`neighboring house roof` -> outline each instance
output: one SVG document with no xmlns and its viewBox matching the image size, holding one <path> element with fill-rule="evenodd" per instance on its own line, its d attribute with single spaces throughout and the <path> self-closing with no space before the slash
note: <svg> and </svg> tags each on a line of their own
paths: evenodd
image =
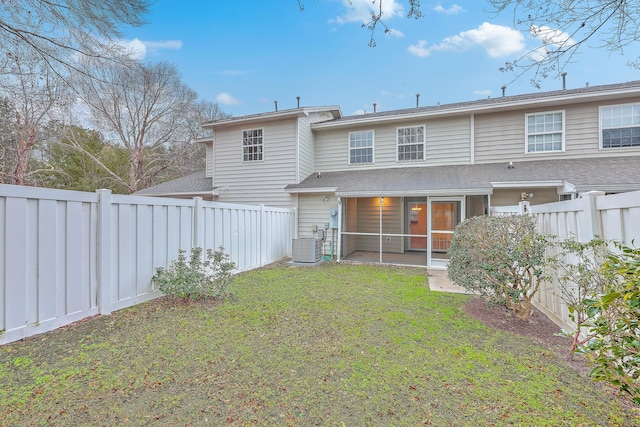
<svg viewBox="0 0 640 427">
<path fill-rule="evenodd" d="M 212 184 L 212 178 L 204 176 L 206 172 L 204 169 L 197 172 L 169 181 L 134 192 L 135 195 L 174 197 L 208 197 L 216 194 L 216 188 Z"/>
<path fill-rule="evenodd" d="M 509 110 L 516 108 L 531 108 L 558 105 L 564 105 L 588 102 L 595 99 L 602 100 L 612 99 L 618 102 L 623 99 L 640 96 L 640 81 L 632 81 L 625 83 L 594 86 L 587 86 L 576 89 L 567 89 L 518 95 L 489 98 L 472 101 L 387 111 L 341 117 L 331 120 L 311 124 L 312 129 L 332 128 L 345 126 L 382 123 L 392 121 L 417 119 L 425 117 L 451 116 L 458 114 L 468 114 L 486 112 L 497 112 Z"/>
<path fill-rule="evenodd" d="M 285 190 L 291 193 L 335 192 L 338 196 L 353 197 L 402 195 L 407 196 L 415 195 L 462 194 L 489 194 L 496 188 L 557 187 L 566 192 L 600 190 L 613 192 L 620 191 L 640 190 L 640 156 L 573 159 L 515 162 L 512 169 L 507 162 L 487 164 L 405 167 L 313 173 L 299 184 L 287 186 Z"/>
<path fill-rule="evenodd" d="M 289 118 L 303 117 L 312 113 L 323 112 L 327 112 L 331 114 L 333 118 L 338 118 L 343 117 L 339 106 L 327 106 L 325 107 L 306 107 L 268 112 L 250 115 L 225 118 L 202 124 L 203 129 L 212 129 L 227 126 L 233 126 L 247 122 L 253 123 L 262 122 L 267 122 L 277 120 L 281 120 Z"/>
</svg>

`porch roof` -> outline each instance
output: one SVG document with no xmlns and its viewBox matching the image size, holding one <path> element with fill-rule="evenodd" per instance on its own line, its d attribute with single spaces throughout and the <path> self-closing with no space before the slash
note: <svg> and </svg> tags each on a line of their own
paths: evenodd
<svg viewBox="0 0 640 427">
<path fill-rule="evenodd" d="M 291 193 L 317 192 L 321 189 L 331 189 L 336 195 L 344 197 L 434 195 L 458 195 L 491 194 L 494 188 L 514 188 L 557 187 L 567 192 L 599 190 L 608 191 L 621 191 L 640 190 L 640 156 L 635 156 L 621 157 L 541 160 L 534 161 L 514 162 L 511 169 L 508 162 L 487 164 L 399 167 L 380 169 L 367 169 L 314 173 L 298 184 L 288 185 L 285 190 Z"/>
<path fill-rule="evenodd" d="M 213 186 L 212 178 L 206 176 L 206 171 L 203 169 L 194 173 L 169 181 L 140 190 L 134 193 L 136 195 L 169 197 L 186 197 L 190 198 L 196 196 L 209 197 L 217 194 L 217 188 Z"/>
</svg>

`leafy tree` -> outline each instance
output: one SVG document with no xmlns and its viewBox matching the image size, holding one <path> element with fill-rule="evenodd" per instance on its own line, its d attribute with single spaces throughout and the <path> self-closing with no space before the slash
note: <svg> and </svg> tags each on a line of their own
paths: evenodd
<svg viewBox="0 0 640 427">
<path fill-rule="evenodd" d="M 584 303 L 587 307 L 588 320 L 584 324 L 593 337 L 585 343 L 579 346 L 579 351 L 589 355 L 593 367 L 590 374 L 595 380 L 609 382 L 631 396 L 635 404 L 640 405 L 640 249 L 628 247 L 618 242 L 619 253 L 610 255 L 603 269 L 615 277 L 606 291 L 586 299 Z"/>
<path fill-rule="evenodd" d="M 127 189 L 123 186 L 111 175 L 111 171 L 120 177 L 126 177 L 128 170 L 128 156 L 126 151 L 120 147 L 107 144 L 97 131 L 86 129 L 76 126 L 58 126 L 48 131 L 55 137 L 47 142 L 40 150 L 42 154 L 39 160 L 43 165 L 36 177 L 38 185 L 47 187 L 80 191 L 94 191 L 100 188 L 110 188 L 114 193 L 127 194 Z"/>
<path fill-rule="evenodd" d="M 37 58 L 45 63 L 49 71 L 58 71 L 62 68 L 76 68 L 75 61 L 76 57 L 112 57 L 113 46 L 112 39 L 119 36 L 121 25 L 139 26 L 144 23 L 143 16 L 149 11 L 151 0 L 67 0 L 56 2 L 41 0 L 8 0 L 0 2 L 0 70 L 5 71 L 4 60 L 12 61 L 26 53 L 30 58 Z"/>
<path fill-rule="evenodd" d="M 478 292 L 492 302 L 502 304 L 511 311 L 520 319 L 528 319 L 532 312 L 532 299 L 539 289 L 543 281 L 547 279 L 544 268 L 546 261 L 545 252 L 548 246 L 548 240 L 537 231 L 535 217 L 528 215 L 508 215 L 506 216 L 482 216 L 474 217 L 463 222 L 456 227 L 448 253 L 450 257 L 448 275 L 454 283 L 472 292 Z"/>
</svg>

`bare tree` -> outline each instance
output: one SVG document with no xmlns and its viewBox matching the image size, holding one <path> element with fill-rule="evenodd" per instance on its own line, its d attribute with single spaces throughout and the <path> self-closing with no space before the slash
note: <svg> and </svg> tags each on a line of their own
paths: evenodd
<svg viewBox="0 0 640 427">
<path fill-rule="evenodd" d="M 6 159 L 4 169 L 0 171 L 0 182 L 22 185 L 31 184 L 28 177 L 37 172 L 29 169 L 29 162 L 33 150 L 42 139 L 44 126 L 59 113 L 71 104 L 68 88 L 63 78 L 48 67 L 47 63 L 39 57 L 31 55 L 29 50 L 19 49 L 19 54 L 11 56 L 5 63 L 7 72 L 0 81 L 0 91 L 4 97 L 11 101 L 5 104 L 13 118 L 11 139 L 3 148 Z"/>
<path fill-rule="evenodd" d="M 640 1 L 634 0 L 571 1 L 513 0 L 488 0 L 497 13 L 513 12 L 514 27 L 529 32 L 541 41 L 541 46 L 533 49 L 514 61 L 506 63 L 502 70 L 507 71 L 519 70 L 518 77 L 530 69 L 534 70 L 533 84 L 539 87 L 539 79 L 560 75 L 568 63 L 573 62 L 581 47 L 591 44 L 590 47 L 604 49 L 612 53 L 624 53 L 625 48 L 640 40 Z M 639 58 L 635 58 L 628 65 L 638 68 Z"/>
<path fill-rule="evenodd" d="M 200 125 L 207 110 L 197 100 L 197 94 L 182 82 L 175 66 L 165 62 L 151 64 L 133 63 L 126 64 L 89 62 L 85 64 L 84 72 L 77 75 L 75 85 L 83 102 L 87 107 L 95 128 L 100 130 L 108 140 L 125 148 L 129 156 L 129 172 L 126 178 L 118 177 L 115 173 L 111 175 L 131 192 L 150 186 L 158 179 L 162 179 L 166 173 L 191 155 L 195 147 L 193 141 L 202 131 Z"/>
<path fill-rule="evenodd" d="M 0 4 L 0 61 L 13 58 L 26 52 L 31 57 L 39 57 L 51 70 L 58 70 L 61 65 L 67 68 L 75 68 L 75 56 L 106 57 L 111 39 L 120 35 L 120 25 L 139 26 L 145 23 L 142 18 L 150 7 L 151 0 L 69 0 L 59 1 L 37 0 L 2 0 Z M 5 70 L 0 62 L 0 72 Z"/>
<path fill-rule="evenodd" d="M 383 9 L 383 0 L 370 0 L 371 5 L 370 14 L 370 20 L 362 24 L 362 27 L 369 28 L 370 34 L 369 47 L 376 47 L 375 37 L 375 33 L 378 27 L 382 26 L 385 34 L 390 32 L 391 30 L 385 23 L 383 19 L 385 13 Z M 409 5 L 409 11 L 407 14 L 407 18 L 419 19 L 423 17 L 420 0 L 407 0 L 407 4 Z M 298 0 L 298 4 L 300 11 L 304 11 L 304 5 L 303 0 Z"/>
<path fill-rule="evenodd" d="M 575 56 L 583 46 L 604 49 L 612 53 L 623 53 L 628 46 L 640 40 L 640 0 L 588 0 L 566 1 L 522 0 L 487 0 L 496 15 L 512 12 L 514 28 L 529 33 L 540 41 L 540 45 L 526 52 L 522 56 L 506 63 L 501 71 L 516 73 L 516 80 L 531 69 L 534 74 L 531 80 L 533 85 L 540 86 L 540 79 L 559 76 L 568 64 L 575 61 Z M 384 22 L 385 14 L 382 4 L 392 0 L 371 0 L 370 20 L 362 25 L 370 30 L 371 35 L 369 46 L 375 46 L 374 33 L 378 26 L 382 26 L 385 32 L 391 31 Z M 410 8 L 406 17 L 418 19 L 423 17 L 420 0 L 397 0 Z M 640 57 L 631 59 L 627 65 L 640 69 Z M 304 0 L 297 0 L 300 11 L 304 10 Z"/>
</svg>

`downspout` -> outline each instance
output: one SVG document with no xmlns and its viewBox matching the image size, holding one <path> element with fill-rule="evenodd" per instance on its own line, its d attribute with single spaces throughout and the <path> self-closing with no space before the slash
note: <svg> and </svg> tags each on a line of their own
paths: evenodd
<svg viewBox="0 0 640 427">
<path fill-rule="evenodd" d="M 342 245 L 341 245 L 342 215 L 342 204 L 341 197 L 337 197 L 338 209 L 338 228 L 337 232 L 338 234 L 337 239 L 336 258 L 336 262 L 339 263 L 340 262 L 341 252 Z"/>
</svg>

